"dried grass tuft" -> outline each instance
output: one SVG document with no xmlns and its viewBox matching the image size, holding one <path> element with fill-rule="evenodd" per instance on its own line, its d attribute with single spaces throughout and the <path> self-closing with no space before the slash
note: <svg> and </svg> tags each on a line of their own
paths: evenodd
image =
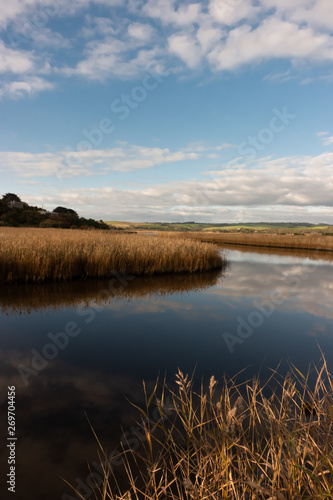
<svg viewBox="0 0 333 500">
<path fill-rule="evenodd" d="M 309 374 L 303 375 L 293 365 L 289 374 L 284 379 L 275 372 L 268 383 L 271 388 L 273 379 L 277 388 L 267 396 L 268 384 L 261 385 L 257 378 L 240 386 L 233 380 L 225 382 L 219 391 L 213 377 L 206 392 L 201 386 L 200 394 L 193 390 L 193 380 L 179 371 L 176 377 L 176 390 L 168 389 L 164 383 L 161 395 L 157 398 L 157 384 L 150 398 L 146 397 L 146 409 L 141 411 L 141 425 L 144 437 L 138 450 L 124 449 L 122 471 L 126 477 L 126 484 L 121 487 L 118 481 L 120 469 L 106 468 L 105 482 L 98 498 L 117 500 L 125 499 L 224 500 L 264 500 L 316 499 L 333 498 L 333 381 L 324 358 L 321 367 L 315 368 L 316 384 L 309 384 Z M 148 418 L 156 406 L 160 413 L 160 419 L 157 423 Z M 172 403 L 165 405 L 166 398 Z"/>
</svg>

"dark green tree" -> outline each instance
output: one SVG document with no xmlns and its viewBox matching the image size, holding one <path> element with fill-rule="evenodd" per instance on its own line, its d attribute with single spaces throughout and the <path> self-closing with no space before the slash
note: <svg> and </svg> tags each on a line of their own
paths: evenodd
<svg viewBox="0 0 333 500">
<path fill-rule="evenodd" d="M 78 216 L 77 212 L 72 209 L 59 206 L 52 211 L 62 215 L 70 215 L 78 218 Z"/>
<path fill-rule="evenodd" d="M 11 202 L 12 201 L 21 202 L 21 200 L 16 194 L 12 193 L 5 193 L 7 194 L 3 195 L 2 200 L 3 201 L 7 203 Z"/>
</svg>

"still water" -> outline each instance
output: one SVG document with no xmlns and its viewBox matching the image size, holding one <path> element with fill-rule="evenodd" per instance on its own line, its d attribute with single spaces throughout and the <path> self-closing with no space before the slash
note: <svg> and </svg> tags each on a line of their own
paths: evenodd
<svg viewBox="0 0 333 500">
<path fill-rule="evenodd" d="M 118 447 L 123 431 L 130 439 L 134 421 L 139 416 L 128 401 L 141 404 L 143 398 L 142 379 L 151 387 L 159 375 L 171 383 L 179 366 L 184 373 L 195 373 L 195 381 L 208 380 L 213 373 L 217 379 L 239 373 L 238 380 L 243 381 L 260 371 L 263 379 L 281 362 L 279 370 L 284 374 L 288 369 L 288 359 L 301 370 L 307 371 L 309 364 L 320 360 L 322 349 L 332 372 L 333 362 L 333 257 L 326 253 L 272 252 L 245 249 L 225 249 L 229 264 L 224 273 L 208 273 L 204 275 L 143 278 L 116 275 L 113 281 L 97 281 L 53 285 L 0 287 L 1 442 L 6 443 L 7 386 L 16 386 L 16 500 L 66 500 L 77 497 L 62 479 L 78 487 L 85 499 L 93 487 L 87 464 L 92 464 L 92 471 L 96 470 L 98 446 L 88 422 L 88 418 L 108 453 Z M 1 468 L 1 498 L 15 497 L 7 491 L 8 449 L 3 443 L 0 450 Z"/>
</svg>

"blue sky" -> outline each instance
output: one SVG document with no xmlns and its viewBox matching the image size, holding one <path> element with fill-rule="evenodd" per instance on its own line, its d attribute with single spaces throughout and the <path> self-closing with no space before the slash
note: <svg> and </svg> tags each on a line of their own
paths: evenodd
<svg viewBox="0 0 333 500">
<path fill-rule="evenodd" d="M 12 0 L 1 6 L 0 19 L 1 38 L 0 45 L 0 194 L 15 191 L 24 201 L 50 209 L 58 205 L 74 208 L 81 215 L 105 220 L 233 222 L 250 221 L 301 221 L 333 223 L 333 98 L 333 20 L 331 0 L 209 0 L 200 2 L 164 0 L 42 0 Z"/>
</svg>

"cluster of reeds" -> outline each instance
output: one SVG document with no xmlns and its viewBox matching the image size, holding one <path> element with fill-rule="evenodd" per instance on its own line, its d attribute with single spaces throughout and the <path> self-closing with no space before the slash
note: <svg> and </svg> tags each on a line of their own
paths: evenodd
<svg viewBox="0 0 333 500">
<path fill-rule="evenodd" d="M 326 236 L 319 234 L 293 235 L 248 233 L 226 233 L 190 232 L 178 233 L 180 232 L 161 232 L 160 236 L 180 238 L 186 238 L 208 242 L 242 245 L 269 247 L 312 250 L 320 250 L 333 251 L 333 236 Z"/>
<path fill-rule="evenodd" d="M 112 277 L 115 272 L 136 275 L 151 275 L 159 273 L 172 273 L 208 271 L 214 269 L 221 269 L 225 263 L 224 259 L 213 245 L 197 241 L 162 239 L 153 236 L 130 234 L 122 234 L 104 231 L 77 231 L 50 229 L 6 228 L 0 228 L 0 283 L 25 282 L 64 281 L 78 279 Z"/>
<path fill-rule="evenodd" d="M 309 373 L 305 377 L 294 366 L 286 377 L 281 377 L 275 372 L 266 384 L 260 384 L 258 378 L 238 386 L 234 380 L 224 382 L 222 389 L 218 390 L 216 380 L 212 376 L 208 389 L 194 392 L 193 381 L 179 371 L 176 377 L 178 388 L 171 390 L 164 385 L 160 397 L 157 397 L 157 384 L 150 398 L 146 397 L 146 409 L 141 411 L 141 447 L 134 452 L 124 444 L 122 470 L 113 469 L 104 462 L 105 481 L 96 498 L 117 500 L 144 499 L 205 500 L 248 500 L 253 499 L 278 500 L 333 499 L 333 382 L 324 359 L 321 368 L 314 368 L 314 382 L 310 383 Z M 158 407 L 159 421 L 151 419 L 152 409 Z M 273 379 L 276 389 L 272 389 Z"/>
</svg>

